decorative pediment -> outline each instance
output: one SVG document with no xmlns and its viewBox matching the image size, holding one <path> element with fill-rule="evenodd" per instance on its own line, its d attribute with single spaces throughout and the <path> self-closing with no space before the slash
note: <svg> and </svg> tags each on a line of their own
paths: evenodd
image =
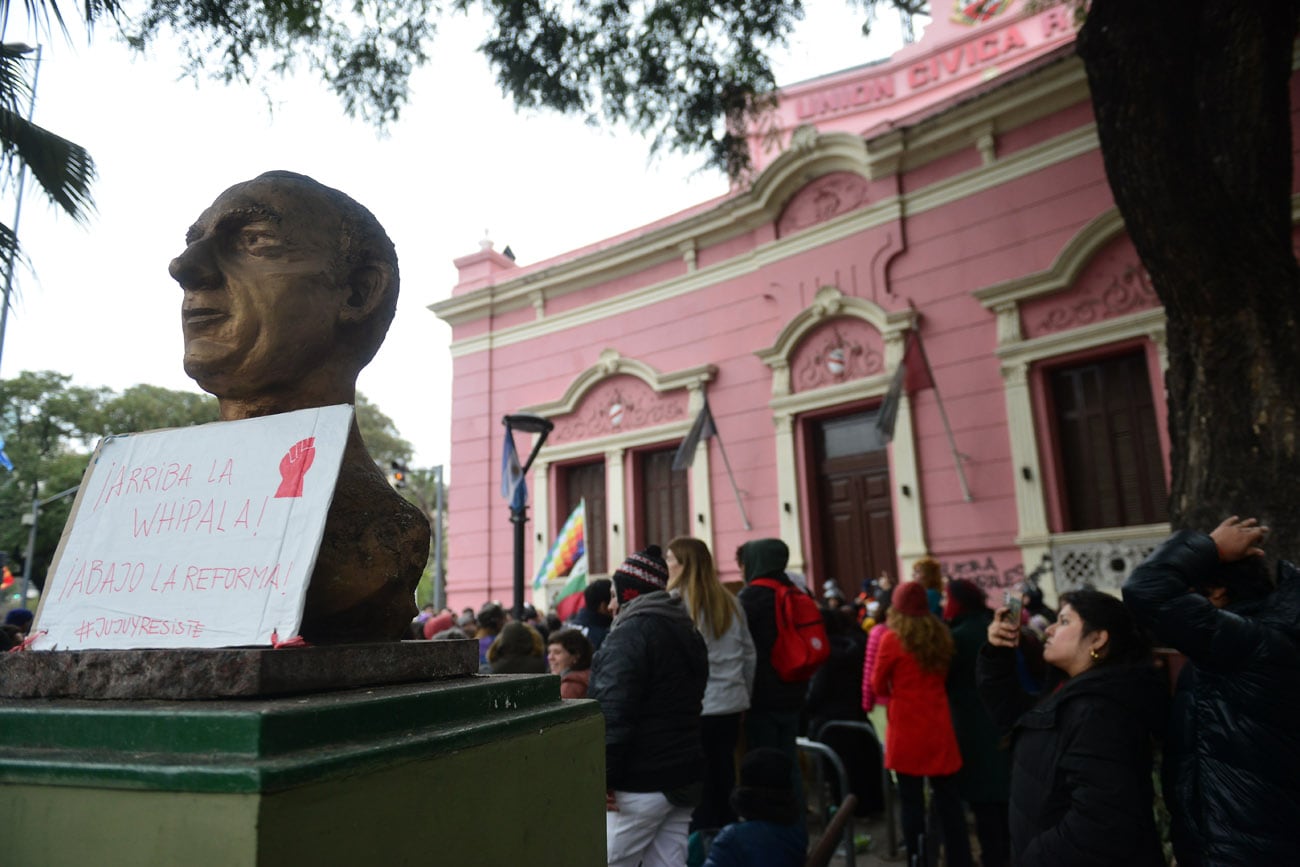
<svg viewBox="0 0 1300 867">
<path fill-rule="evenodd" d="M 853 172 L 839 171 L 817 178 L 795 194 L 786 204 L 777 222 L 776 231 L 778 238 L 787 236 L 855 210 L 869 203 L 869 181 L 864 177 Z"/>
<path fill-rule="evenodd" d="M 992 309 L 1010 302 L 1017 302 L 1059 291 L 1072 285 L 1097 252 L 1125 231 L 1123 221 L 1117 209 L 1112 209 L 1095 218 L 1078 231 L 1064 246 L 1054 262 L 1045 270 L 977 290 L 972 294 L 987 308 Z"/>
<path fill-rule="evenodd" d="M 819 181 L 828 178 L 839 178 L 842 185 L 846 176 L 860 179 L 864 196 L 867 188 L 867 148 L 861 136 L 839 132 L 819 132 L 810 127 L 798 131 L 791 147 L 784 152 L 754 180 L 751 195 L 758 206 L 770 213 L 779 210 L 788 210 L 789 204 L 801 195 L 814 195 Z M 866 203 L 865 197 L 858 205 L 837 212 L 844 213 Z"/>
<path fill-rule="evenodd" d="M 1052 294 L 1023 301 L 1019 307 L 1023 334 L 1028 339 L 1071 329 L 1135 312 L 1161 306 L 1130 239 L 1122 236 L 1114 239 L 1095 255 L 1069 288 Z"/>
<path fill-rule="evenodd" d="M 883 338 L 880 333 L 863 320 L 851 317 L 836 317 L 814 328 L 801 340 L 789 362 L 792 390 L 796 393 L 878 374 L 884 370 Z"/>
<path fill-rule="evenodd" d="M 1124 232 L 1123 220 L 1115 208 L 1094 218 L 1070 239 L 1048 269 L 975 291 L 973 295 L 982 305 L 996 313 L 1000 353 L 1031 338 L 1042 338 L 1160 308 L 1160 304 L 1130 240 Z"/>
<path fill-rule="evenodd" d="M 914 326 L 915 314 L 911 309 L 890 312 L 869 300 L 846 295 L 836 287 L 826 286 L 819 289 L 810 305 L 791 319 L 771 347 L 759 351 L 755 354 L 773 370 L 773 395 L 779 396 L 840 383 L 852 379 L 883 372 L 885 363 L 883 345 L 890 340 L 899 340 L 901 333 Z M 827 373 L 826 379 L 814 369 L 818 363 Z M 792 370 L 796 381 L 792 383 Z"/>
<path fill-rule="evenodd" d="M 556 444 L 617 434 L 683 419 L 688 416 L 688 395 L 684 389 L 661 395 L 641 379 L 628 375 L 616 375 L 601 382 L 587 392 L 576 409 L 571 413 L 556 419 L 551 439 Z"/>
<path fill-rule="evenodd" d="M 602 351 L 596 363 L 576 376 L 560 400 L 528 408 L 532 412 L 551 419 L 556 424 L 548 442 L 555 445 L 572 441 L 623 434 L 632 431 L 686 420 L 700 398 L 694 396 L 717 374 L 715 365 L 702 365 L 664 375 L 640 360 L 623 357 L 616 349 L 608 348 Z"/>
</svg>

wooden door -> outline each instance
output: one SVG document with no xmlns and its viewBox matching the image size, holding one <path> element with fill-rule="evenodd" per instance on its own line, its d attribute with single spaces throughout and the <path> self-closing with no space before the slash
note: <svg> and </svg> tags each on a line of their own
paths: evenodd
<svg viewBox="0 0 1300 867">
<path fill-rule="evenodd" d="M 887 453 L 874 428 L 875 412 L 832 419 L 815 425 L 814 434 L 822 550 L 819 560 L 817 596 L 821 595 L 820 581 L 835 580 L 847 598 L 852 599 L 860 590 L 862 580 L 876 577 L 885 571 L 896 578 L 896 554 Z"/>
</svg>

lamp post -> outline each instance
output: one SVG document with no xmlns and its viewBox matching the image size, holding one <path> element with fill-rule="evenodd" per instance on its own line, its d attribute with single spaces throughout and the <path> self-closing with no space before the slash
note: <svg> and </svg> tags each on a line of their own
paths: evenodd
<svg viewBox="0 0 1300 867">
<path fill-rule="evenodd" d="M 41 508 L 76 493 L 80 485 L 76 485 L 50 497 L 44 499 L 34 496 L 31 512 L 23 515 L 21 519 L 22 524 L 29 527 L 29 531 L 20 591 L 20 604 L 24 609 L 28 605 L 27 596 L 32 580 L 32 566 L 35 554 L 35 549 L 37 538 L 37 528 Z M 37 485 L 33 482 L 33 495 L 37 490 Z"/>
<path fill-rule="evenodd" d="M 513 528 L 513 611 L 516 621 L 522 621 L 524 616 L 524 556 L 526 512 L 526 487 L 522 496 L 512 496 L 510 505 Z M 521 484 L 541 448 L 554 425 L 550 420 L 534 414 L 517 413 L 504 416 L 502 422 L 513 445 L 513 432 L 518 431 L 536 435 L 530 454 L 520 470 Z"/>
</svg>

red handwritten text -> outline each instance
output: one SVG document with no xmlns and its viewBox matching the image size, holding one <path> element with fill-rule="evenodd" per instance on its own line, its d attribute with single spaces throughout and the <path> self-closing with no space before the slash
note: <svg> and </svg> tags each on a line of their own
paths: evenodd
<svg viewBox="0 0 1300 867">
<path fill-rule="evenodd" d="M 228 528 L 226 523 L 229 501 L 210 499 L 181 499 L 156 504 L 151 515 L 142 512 L 137 508 L 133 508 L 132 517 L 133 536 L 137 538 L 167 534 L 202 533 L 213 535 L 231 530 L 253 530 L 255 535 L 264 514 L 269 497 L 264 497 L 253 523 L 253 506 L 250 498 L 243 501 Z"/>
<path fill-rule="evenodd" d="M 194 619 L 182 620 L 167 620 L 144 616 L 125 616 L 113 618 L 100 617 L 90 620 L 84 620 L 74 633 L 84 644 L 89 638 L 101 638 L 109 636 L 120 636 L 131 638 L 142 636 L 185 636 L 191 638 L 197 638 L 202 634 L 204 627 L 202 623 Z"/>
<path fill-rule="evenodd" d="M 194 591 L 219 590 L 256 590 L 279 589 L 281 582 L 292 568 L 292 562 L 281 576 L 281 567 L 278 563 L 270 567 L 200 567 L 190 566 L 186 569 L 182 589 Z"/>
<path fill-rule="evenodd" d="M 146 564 L 142 562 L 107 562 L 97 559 L 73 560 L 72 568 L 58 577 L 58 601 L 73 597 L 106 596 L 142 592 L 155 593 L 223 591 L 232 592 L 264 592 L 282 589 L 293 570 L 293 562 L 254 565 L 206 566 L 187 564 Z"/>
<path fill-rule="evenodd" d="M 134 592 L 144 580 L 146 568 L 143 562 L 106 562 L 96 559 L 92 560 L 74 560 L 68 579 L 63 584 L 58 597 L 60 601 L 74 594 L 87 596 Z"/>
<path fill-rule="evenodd" d="M 137 493 L 164 492 L 180 487 L 188 486 L 191 480 L 192 465 L 175 462 L 144 466 L 119 466 L 115 461 L 105 475 L 103 484 L 95 499 L 95 510 L 106 504 L 114 498 Z"/>
</svg>

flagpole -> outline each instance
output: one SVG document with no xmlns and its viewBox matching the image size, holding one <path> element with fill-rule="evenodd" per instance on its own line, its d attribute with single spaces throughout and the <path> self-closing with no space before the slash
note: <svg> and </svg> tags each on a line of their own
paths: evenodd
<svg viewBox="0 0 1300 867">
<path fill-rule="evenodd" d="M 744 528 L 747 532 L 753 529 L 745 511 L 739 490 L 736 484 L 720 433 L 715 433 L 714 439 L 717 440 L 731 487 L 741 514 Z"/>
<path fill-rule="evenodd" d="M 919 333 L 916 333 L 916 345 L 919 351 L 929 379 L 933 385 L 937 404 L 941 417 L 950 449 L 953 456 L 963 496 L 964 502 L 972 502 L 972 498 L 961 461 L 961 456 L 956 447 L 955 440 L 936 380 L 921 338 Z"/>
<path fill-rule="evenodd" d="M 16 264 L 18 230 L 22 209 L 27 164 L 26 160 L 19 160 L 19 170 L 17 183 L 15 211 L 12 229 L 14 248 L 10 250 L 7 259 L 3 292 L 3 303 L 0 307 L 0 358 L 2 358 Z M 36 49 L 35 64 L 27 122 L 30 124 L 34 116 L 34 110 L 41 60 L 42 46 L 38 45 Z M 26 603 L 25 597 L 23 601 L 24 607 Z"/>
</svg>

